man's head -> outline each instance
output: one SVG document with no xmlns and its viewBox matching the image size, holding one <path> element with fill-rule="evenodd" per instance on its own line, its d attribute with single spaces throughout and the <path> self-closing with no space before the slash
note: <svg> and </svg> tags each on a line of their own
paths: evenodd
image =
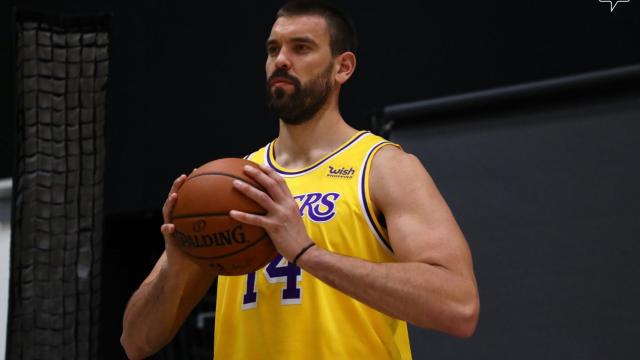
<svg viewBox="0 0 640 360">
<path fill-rule="evenodd" d="M 340 86 L 349 79 L 355 68 L 355 54 L 356 42 L 355 31 L 346 15 L 340 11 L 324 3 L 317 1 L 293 1 L 288 3 L 279 10 L 267 43 L 267 60 L 266 64 L 267 80 L 267 99 L 269 107 L 285 122 L 291 124 L 298 124 L 309 120 L 330 101 L 336 101 Z"/>
<path fill-rule="evenodd" d="M 334 57 L 346 52 L 350 52 L 355 53 L 357 49 L 357 38 L 354 26 L 350 18 L 341 10 L 327 3 L 320 1 L 301 0 L 297 1 L 291 1 L 284 5 L 278 12 L 276 18 L 308 15 L 315 15 L 325 19 L 329 31 L 331 52 Z"/>
</svg>

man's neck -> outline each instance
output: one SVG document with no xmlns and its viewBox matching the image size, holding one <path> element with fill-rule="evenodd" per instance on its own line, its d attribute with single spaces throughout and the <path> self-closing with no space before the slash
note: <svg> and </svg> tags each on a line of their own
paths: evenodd
<svg viewBox="0 0 640 360">
<path fill-rule="evenodd" d="M 287 124 L 280 120 L 280 125 L 279 136 L 276 143 L 275 148 L 276 161 L 283 167 L 291 169 L 297 169 L 305 167 L 314 163 L 337 148 L 357 132 L 345 122 L 336 107 L 328 107 L 319 111 L 313 118 L 304 123 L 296 125 Z"/>
</svg>

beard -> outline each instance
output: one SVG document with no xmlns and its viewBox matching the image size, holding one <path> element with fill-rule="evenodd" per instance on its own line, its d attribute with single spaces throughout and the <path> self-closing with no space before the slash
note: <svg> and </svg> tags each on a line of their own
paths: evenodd
<svg viewBox="0 0 640 360">
<path fill-rule="evenodd" d="M 279 116 L 280 119 L 287 124 L 294 125 L 301 124 L 311 119 L 324 106 L 328 99 L 333 87 L 330 80 L 334 64 L 330 63 L 325 69 L 303 86 L 299 79 L 291 75 L 286 71 L 282 69 L 276 69 L 269 78 L 266 84 L 267 104 L 269 109 Z M 277 87 L 272 91 L 270 84 L 271 79 L 277 77 L 283 78 L 291 82 L 293 86 L 293 92 L 289 95 L 281 88 Z"/>
</svg>

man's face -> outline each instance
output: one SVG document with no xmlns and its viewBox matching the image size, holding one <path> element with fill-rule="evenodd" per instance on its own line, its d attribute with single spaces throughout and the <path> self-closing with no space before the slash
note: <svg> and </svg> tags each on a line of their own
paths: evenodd
<svg viewBox="0 0 640 360">
<path fill-rule="evenodd" d="M 291 124 L 299 124 L 311 119 L 326 102 L 334 87 L 334 64 L 331 52 L 329 35 L 325 19 L 319 16 L 304 16 L 281 17 L 276 20 L 267 43 L 267 55 L 266 68 L 267 80 L 266 84 L 268 106 L 273 111 L 285 122 Z"/>
</svg>

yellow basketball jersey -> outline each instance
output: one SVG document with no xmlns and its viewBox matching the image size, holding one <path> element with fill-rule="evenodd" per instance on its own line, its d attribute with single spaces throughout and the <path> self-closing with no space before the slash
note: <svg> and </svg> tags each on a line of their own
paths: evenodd
<svg viewBox="0 0 640 360">
<path fill-rule="evenodd" d="M 219 276 L 218 284 L 214 344 L 214 359 L 286 359 L 332 359 L 411 359 L 406 323 L 383 314 L 327 285 L 280 256 L 264 268 L 245 276 Z M 373 208 L 368 187 L 368 179 L 371 161 L 377 150 L 386 145 L 396 145 L 366 131 L 357 133 L 337 149 L 305 169 L 289 170 L 277 164 L 274 154 L 275 141 L 249 156 L 250 160 L 270 166 L 284 178 L 299 207 L 308 234 L 318 246 L 333 252 L 374 262 L 395 262 L 379 213 Z"/>
</svg>

